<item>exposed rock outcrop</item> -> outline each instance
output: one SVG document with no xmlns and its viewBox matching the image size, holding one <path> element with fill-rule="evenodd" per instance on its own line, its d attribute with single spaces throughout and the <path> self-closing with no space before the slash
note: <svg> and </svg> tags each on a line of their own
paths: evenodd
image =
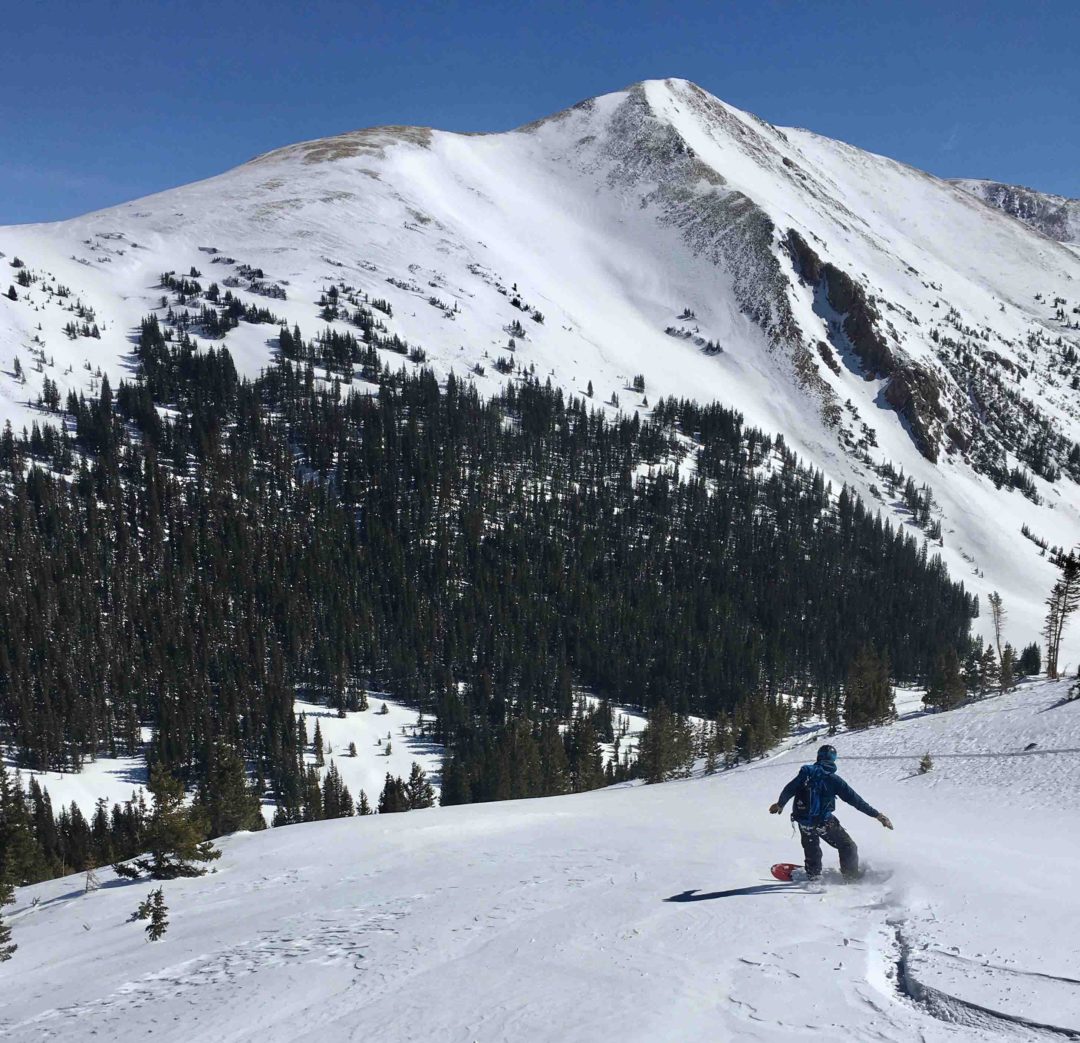
<svg viewBox="0 0 1080 1043">
<path fill-rule="evenodd" d="M 787 233 L 786 244 L 798 276 L 809 286 L 822 290 L 829 305 L 842 318 L 842 327 L 848 346 L 859 359 L 866 379 L 883 379 L 887 381 L 883 391 L 884 400 L 906 420 L 910 433 L 921 453 L 933 462 L 937 461 L 944 421 L 949 417 L 943 404 L 940 381 L 933 373 L 901 356 L 880 331 L 881 316 L 873 301 L 862 286 L 847 273 L 819 257 L 798 232 L 793 229 Z"/>
</svg>

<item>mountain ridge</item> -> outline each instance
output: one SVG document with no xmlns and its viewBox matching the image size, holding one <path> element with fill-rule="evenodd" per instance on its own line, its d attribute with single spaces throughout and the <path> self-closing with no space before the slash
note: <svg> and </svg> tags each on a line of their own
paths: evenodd
<svg viewBox="0 0 1080 1043">
<path fill-rule="evenodd" d="M 996 209 L 1011 216 L 1056 241 L 1068 244 L 1080 244 L 1080 200 L 1037 190 L 1026 186 L 1009 184 L 987 179 L 949 179 L 954 184 Z"/>
<path fill-rule="evenodd" d="M 1071 394 L 1078 337 L 1071 324 L 1080 259 L 945 180 L 804 130 L 775 127 L 682 80 L 649 80 L 580 103 L 510 131 L 471 135 L 423 128 L 371 128 L 275 149 L 218 176 L 67 222 L 0 229 L 0 251 L 22 259 L 38 282 L 19 300 L 0 307 L 0 413 L 24 424 L 43 417 L 32 404 L 48 368 L 65 391 L 89 389 L 97 369 L 122 377 L 131 348 L 127 332 L 160 303 L 159 273 L 198 268 L 204 279 L 228 278 L 234 294 L 311 333 L 323 325 L 316 299 L 329 284 L 349 285 L 394 305 L 390 329 L 421 351 L 439 374 L 466 372 L 482 391 L 528 367 L 580 395 L 591 382 L 613 412 L 635 376 L 644 375 L 647 396 L 674 394 L 735 404 L 755 425 L 783 434 L 834 483 L 848 483 L 899 518 L 888 475 L 900 472 L 931 488 L 938 505 L 927 536 L 943 540 L 950 569 L 985 593 L 995 584 L 1023 601 L 1024 641 L 1036 635 L 1052 571 L 1034 543 L 1011 565 L 1021 525 L 1054 547 L 1080 540 L 1076 487 L 1080 414 Z M 256 373 L 274 356 L 273 342 L 244 322 L 223 338 L 243 372 Z M 106 327 L 99 342 L 63 335 L 71 301 L 45 289 L 62 284 L 90 305 Z M 42 372 L 23 366 L 25 385 L 11 381 L 10 355 L 43 352 Z M 526 319 L 511 351 L 508 328 Z"/>
</svg>

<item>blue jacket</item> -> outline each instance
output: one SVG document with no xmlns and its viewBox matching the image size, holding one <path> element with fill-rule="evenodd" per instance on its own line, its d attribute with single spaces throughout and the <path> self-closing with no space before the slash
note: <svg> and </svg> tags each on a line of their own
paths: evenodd
<svg viewBox="0 0 1080 1043">
<path fill-rule="evenodd" d="M 837 797 L 870 817 L 877 817 L 880 813 L 859 796 L 836 772 L 835 764 L 820 762 L 812 765 L 804 765 L 796 777 L 785 786 L 778 800 L 781 809 L 804 785 L 809 789 L 817 788 L 820 797 L 816 814 L 792 814 L 795 821 L 802 825 L 820 825 L 832 818 Z"/>
</svg>

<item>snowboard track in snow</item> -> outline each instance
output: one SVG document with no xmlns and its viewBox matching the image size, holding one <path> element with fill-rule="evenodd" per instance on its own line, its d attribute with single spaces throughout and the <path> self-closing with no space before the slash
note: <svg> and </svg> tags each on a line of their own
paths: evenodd
<svg viewBox="0 0 1080 1043">
<path fill-rule="evenodd" d="M 923 984 L 915 978 L 910 968 L 910 944 L 905 937 L 901 926 L 897 924 L 894 928 L 897 949 L 895 982 L 900 995 L 918 1006 L 935 1019 L 950 1024 L 993 1031 L 1001 1034 L 1003 1038 L 1054 1039 L 1080 1040 L 1080 1029 L 1072 1029 L 1033 1021 L 1019 1016 L 997 1011 Z M 1064 979 L 1034 972 L 1032 976 L 1073 983 L 1074 979 Z M 1029 973 L 1007 969 L 1016 974 Z"/>
</svg>

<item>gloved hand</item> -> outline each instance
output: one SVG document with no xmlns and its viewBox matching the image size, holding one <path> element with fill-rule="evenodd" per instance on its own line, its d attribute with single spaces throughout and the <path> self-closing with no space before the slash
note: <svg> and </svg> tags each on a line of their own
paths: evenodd
<svg viewBox="0 0 1080 1043">
<path fill-rule="evenodd" d="M 781 804 L 775 803 L 770 806 L 769 811 L 770 814 L 777 814 L 781 813 L 782 809 Z"/>
<path fill-rule="evenodd" d="M 887 816 L 883 814 L 879 814 L 877 817 L 878 821 L 886 828 L 893 831 L 893 825 L 890 820 Z"/>
</svg>

